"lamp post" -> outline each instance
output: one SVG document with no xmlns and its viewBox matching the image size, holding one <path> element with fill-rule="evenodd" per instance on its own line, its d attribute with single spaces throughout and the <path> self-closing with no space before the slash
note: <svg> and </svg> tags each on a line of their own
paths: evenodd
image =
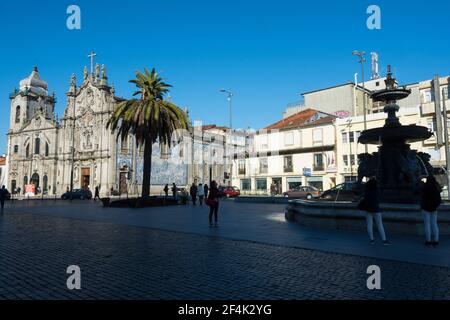
<svg viewBox="0 0 450 320">
<path fill-rule="evenodd" d="M 363 112 L 364 130 L 367 130 L 367 125 L 366 116 L 367 112 L 366 103 L 365 82 L 364 75 L 364 64 L 366 61 L 365 57 L 364 57 L 366 53 L 363 51 L 354 50 L 352 54 L 354 56 L 360 57 L 358 62 L 361 64 L 361 69 L 362 71 L 361 75 L 362 79 L 363 95 Z M 365 153 L 368 153 L 368 147 L 366 143 L 365 146 Z"/>
<path fill-rule="evenodd" d="M 352 155 L 352 142 L 350 138 L 351 134 L 351 124 L 352 120 L 350 117 L 347 121 L 348 133 L 349 153 L 350 151 L 349 160 L 351 176 L 351 180 L 353 180 L 353 172 Z"/>
<path fill-rule="evenodd" d="M 231 136 L 232 124 L 232 100 L 233 94 L 231 91 L 224 89 L 222 89 L 218 90 L 222 93 L 224 93 L 227 95 L 227 99 L 229 103 L 229 120 L 230 134 Z M 225 143 L 224 150 L 225 154 L 224 165 L 225 170 L 224 174 L 225 176 L 225 172 L 228 176 L 227 159 L 227 136 L 225 136 Z M 226 178 L 224 175 L 224 180 L 226 183 Z"/>
</svg>

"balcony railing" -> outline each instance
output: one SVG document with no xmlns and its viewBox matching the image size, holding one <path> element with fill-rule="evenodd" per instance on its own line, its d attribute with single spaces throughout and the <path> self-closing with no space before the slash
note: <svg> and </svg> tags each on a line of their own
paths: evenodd
<svg viewBox="0 0 450 320">
<path fill-rule="evenodd" d="M 289 173 L 293 172 L 293 166 L 284 166 L 284 171 L 285 173 Z"/>
</svg>

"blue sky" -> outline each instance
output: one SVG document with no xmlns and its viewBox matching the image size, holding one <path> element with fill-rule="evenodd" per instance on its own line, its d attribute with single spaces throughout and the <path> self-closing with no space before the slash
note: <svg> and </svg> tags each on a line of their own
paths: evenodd
<svg viewBox="0 0 450 320">
<path fill-rule="evenodd" d="M 310 1 L 213 1 L 166 1 L 138 0 L 118 1 L 22 1 L 0 1 L 0 38 L 2 42 L 0 53 L 0 105 L 2 109 L 0 121 L 0 152 L 6 149 L 6 135 L 9 119 L 9 94 L 21 79 L 29 75 L 34 65 L 38 65 L 41 75 L 49 84 L 49 91 L 55 91 L 58 99 L 57 112 L 61 115 L 66 104 L 65 93 L 68 89 L 70 76 L 73 72 L 81 80 L 83 67 L 89 63 L 87 55 L 92 49 L 98 53 L 97 62 L 106 64 L 109 80 L 115 84 L 117 95 L 129 97 L 134 88 L 128 82 L 134 75 L 135 70 L 154 67 L 173 85 L 172 101 L 182 107 L 188 107 L 193 120 L 201 119 L 205 123 L 228 124 L 227 98 L 217 91 L 224 86 L 234 92 L 233 125 L 240 128 L 260 128 L 280 119 L 286 104 L 300 99 L 300 93 L 352 80 L 359 67 L 351 53 L 355 49 L 378 52 L 380 56 L 381 72 L 385 72 L 387 63 L 392 64 L 401 84 L 432 78 L 435 74 L 450 75 L 450 44 L 448 40 L 450 27 L 450 4 L 447 0 L 429 2 L 409 1 Z M 372 4 L 380 5 L 382 12 L 382 30 L 369 30 L 366 26 L 366 8 Z M 72 3 L 81 7 L 81 30 L 69 31 L 66 27 L 66 9 Z"/>
</svg>

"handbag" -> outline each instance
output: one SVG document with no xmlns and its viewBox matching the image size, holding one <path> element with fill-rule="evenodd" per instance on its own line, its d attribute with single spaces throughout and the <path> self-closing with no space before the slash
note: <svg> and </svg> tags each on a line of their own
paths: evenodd
<svg viewBox="0 0 450 320">
<path fill-rule="evenodd" d="M 205 200 L 205 204 L 209 206 L 215 206 L 219 203 L 218 202 L 217 200 L 209 199 L 209 198 Z"/>
</svg>

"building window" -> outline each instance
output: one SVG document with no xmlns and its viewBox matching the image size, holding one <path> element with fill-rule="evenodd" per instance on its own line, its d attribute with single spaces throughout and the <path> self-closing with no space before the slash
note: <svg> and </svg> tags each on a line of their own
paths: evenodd
<svg viewBox="0 0 450 320">
<path fill-rule="evenodd" d="M 239 160 L 238 167 L 238 174 L 240 175 L 244 175 L 246 174 L 245 165 L 245 160 Z"/>
<path fill-rule="evenodd" d="M 288 132 L 284 134 L 284 140 L 285 146 L 290 146 L 294 145 L 294 133 L 292 132 Z"/>
<path fill-rule="evenodd" d="M 423 103 L 429 103 L 433 101 L 431 89 L 428 89 L 423 91 L 422 96 Z"/>
<path fill-rule="evenodd" d="M 356 162 L 356 160 L 355 162 L 356 158 L 355 155 L 350 155 L 350 162 L 352 166 L 355 166 Z"/>
<path fill-rule="evenodd" d="M 19 149 L 19 146 L 18 145 L 14 145 L 14 150 L 13 148 L 14 152 L 13 150 L 14 153 L 18 153 Z"/>
<path fill-rule="evenodd" d="M 29 143 L 26 147 L 25 154 L 26 158 L 28 158 L 30 156 Z"/>
<path fill-rule="evenodd" d="M 126 155 L 129 153 L 129 140 L 127 135 L 122 141 L 121 139 L 121 154 Z"/>
<path fill-rule="evenodd" d="M 45 156 L 48 157 L 49 155 L 49 145 L 46 141 L 45 148 Z"/>
<path fill-rule="evenodd" d="M 35 138 L 35 147 L 34 154 L 40 154 L 40 138 Z"/>
<path fill-rule="evenodd" d="M 314 154 L 314 158 L 313 169 L 315 171 L 322 171 L 324 170 L 323 155 L 323 154 L 319 153 L 321 154 Z"/>
<path fill-rule="evenodd" d="M 293 172 L 293 165 L 292 156 L 285 156 L 284 159 L 284 172 L 286 173 Z"/>
<path fill-rule="evenodd" d="M 15 123 L 20 123 L 20 110 L 21 110 L 20 106 L 17 106 L 16 108 L 15 119 Z"/>
<path fill-rule="evenodd" d="M 17 184 L 16 180 L 12 180 L 11 183 L 11 191 L 15 194 L 17 191 Z"/>
<path fill-rule="evenodd" d="M 313 132 L 313 145 L 321 145 L 323 140 L 322 135 L 322 129 L 314 129 Z"/>
<path fill-rule="evenodd" d="M 347 166 L 345 167 L 349 166 L 348 155 L 343 155 L 343 160 L 344 166 Z"/>
<path fill-rule="evenodd" d="M 260 174 L 267 174 L 268 172 L 268 159 L 266 158 L 263 158 L 259 159 L 259 170 Z"/>
<path fill-rule="evenodd" d="M 251 190 L 251 184 L 250 179 L 242 179 L 241 182 L 241 190 L 247 191 Z"/>
<path fill-rule="evenodd" d="M 356 131 L 355 134 L 354 138 L 357 143 L 361 134 L 361 131 Z"/>
<path fill-rule="evenodd" d="M 349 142 L 352 143 L 355 141 L 355 135 L 353 131 L 351 132 L 349 132 Z"/>
<path fill-rule="evenodd" d="M 263 135 L 262 137 L 261 135 L 261 148 L 264 149 L 268 149 L 268 137 L 267 135 Z"/>
<path fill-rule="evenodd" d="M 443 90 L 443 100 L 448 100 L 449 98 L 448 91 L 448 87 L 444 87 Z"/>
<path fill-rule="evenodd" d="M 258 190 L 262 190 L 267 191 L 267 179 L 256 179 L 256 189 Z"/>
<path fill-rule="evenodd" d="M 343 132 L 342 135 L 342 143 L 346 144 L 347 142 L 348 144 L 348 136 L 347 132 Z"/>
<path fill-rule="evenodd" d="M 428 119 L 427 125 L 428 129 L 432 132 L 435 132 L 436 130 L 437 125 L 436 120 L 432 119 L 430 119 L 429 121 Z"/>
</svg>

